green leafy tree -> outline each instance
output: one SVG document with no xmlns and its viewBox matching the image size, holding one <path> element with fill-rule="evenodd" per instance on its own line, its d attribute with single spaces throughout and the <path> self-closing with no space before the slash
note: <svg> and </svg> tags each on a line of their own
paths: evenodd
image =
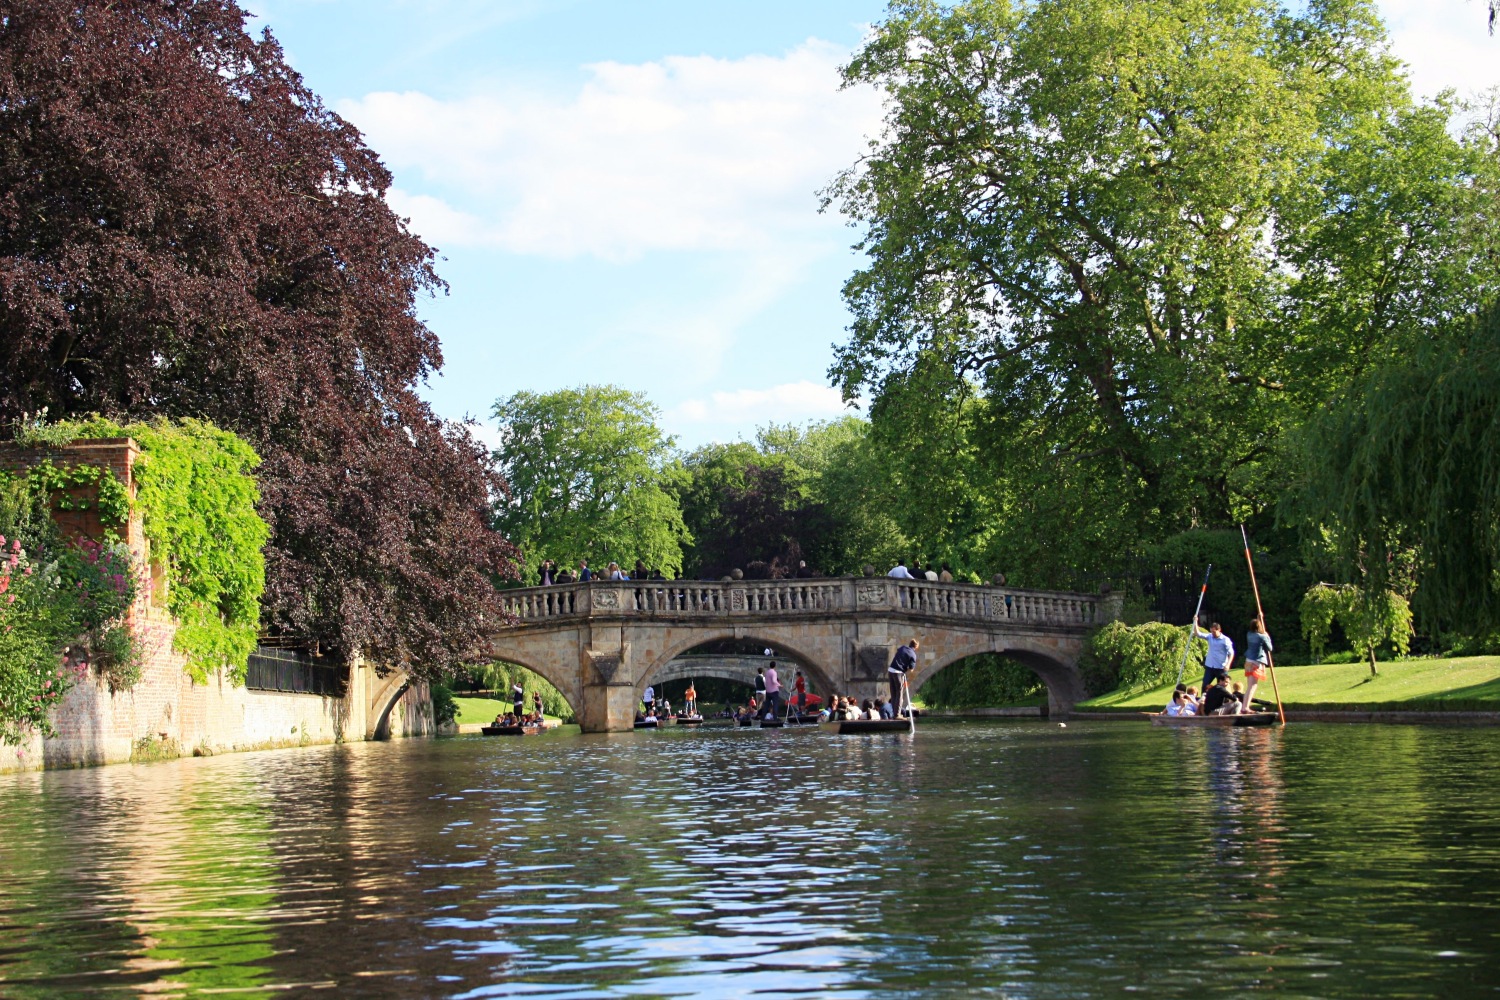
<svg viewBox="0 0 1500 1000">
<path fill-rule="evenodd" d="M 495 404 L 502 443 L 493 455 L 509 485 L 508 493 L 495 505 L 495 527 L 522 551 L 529 582 L 545 558 L 567 566 L 586 558 L 597 574 L 610 559 L 629 570 L 636 560 L 672 576 L 682 569 L 682 546 L 691 541 L 673 488 L 684 474 L 673 461 L 672 442 L 657 425 L 658 411 L 643 395 L 613 386 L 587 386 L 544 393 L 521 392 Z"/>
<path fill-rule="evenodd" d="M 981 477 L 956 492 L 985 502 L 959 517 L 973 534 L 962 544 L 1019 561 L 1037 581 L 1059 583 L 1185 528 L 1266 517 L 1282 470 L 1274 465 L 1280 435 L 1411 330 L 1464 310 L 1497 288 L 1494 214 L 1485 215 L 1499 164 L 1486 142 L 1451 136 L 1452 104 L 1415 105 L 1370 3 L 1335 0 L 1293 8 L 1257 0 L 1035 0 L 908 1 L 897 3 L 844 71 L 850 84 L 875 84 L 890 97 L 885 131 L 866 158 L 835 181 L 826 196 L 866 230 L 861 246 L 871 261 L 844 288 L 855 322 L 831 372 L 849 398 L 870 392 L 877 432 L 915 438 L 933 478 L 968 479 L 963 449 L 978 449 Z M 946 404 L 964 430 L 938 450 L 926 446 Z M 913 534 L 944 536 L 941 523 L 928 518 Z"/>
<path fill-rule="evenodd" d="M 1322 659 L 1333 624 L 1338 623 L 1351 649 L 1367 659 L 1372 676 L 1377 674 L 1376 649 L 1388 642 L 1399 656 L 1407 654 L 1412 633 L 1412 616 L 1408 602 L 1403 596 L 1387 589 L 1364 589 L 1350 584 L 1334 585 L 1319 583 L 1308 589 L 1300 606 L 1303 631 L 1316 659 Z"/>
</svg>

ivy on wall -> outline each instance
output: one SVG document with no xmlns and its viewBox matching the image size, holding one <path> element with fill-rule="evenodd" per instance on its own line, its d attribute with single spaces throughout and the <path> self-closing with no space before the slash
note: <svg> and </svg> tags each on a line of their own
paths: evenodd
<svg viewBox="0 0 1500 1000">
<path fill-rule="evenodd" d="M 190 419 L 122 424 L 95 417 L 72 425 L 72 438 L 132 437 L 142 450 L 135 467 L 136 497 L 153 558 L 164 566 L 169 584 L 167 606 L 179 625 L 173 647 L 187 658 L 187 672 L 200 683 L 222 667 L 236 684 L 242 682 L 249 654 L 253 651 L 259 631 L 260 598 L 265 586 L 264 549 L 270 530 L 255 508 L 261 496 L 252 473 L 261 460 L 252 447 L 239 437 L 203 421 Z"/>
</svg>

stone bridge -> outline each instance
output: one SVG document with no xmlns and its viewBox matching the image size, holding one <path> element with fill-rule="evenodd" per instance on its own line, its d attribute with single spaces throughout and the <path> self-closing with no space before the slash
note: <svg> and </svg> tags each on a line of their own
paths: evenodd
<svg viewBox="0 0 1500 1000">
<path fill-rule="evenodd" d="M 505 591 L 506 608 L 515 620 L 492 634 L 490 650 L 494 658 L 523 665 L 547 679 L 570 701 L 585 732 L 629 730 L 642 691 L 680 656 L 707 642 L 749 638 L 785 652 L 808 674 L 814 690 L 865 697 L 885 688 L 886 667 L 896 648 L 910 638 L 921 639 L 918 671 L 913 680 L 914 692 L 946 666 L 977 653 L 999 653 L 1031 667 L 1047 687 L 1051 714 L 1064 717 L 1085 693 L 1076 665 L 1089 632 L 1119 612 L 1120 597 L 875 578 L 722 582 L 668 581 L 596 582 Z"/>
</svg>

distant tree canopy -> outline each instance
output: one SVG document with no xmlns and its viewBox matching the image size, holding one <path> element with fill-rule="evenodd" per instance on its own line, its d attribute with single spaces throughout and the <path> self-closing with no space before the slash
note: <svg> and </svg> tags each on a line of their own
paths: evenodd
<svg viewBox="0 0 1500 1000">
<path fill-rule="evenodd" d="M 501 486 L 467 429 L 438 421 L 415 388 L 442 363 L 436 337 L 415 317 L 416 296 L 441 290 L 430 249 L 391 212 L 384 199 L 391 177 L 357 133 L 308 90 L 269 34 L 256 41 L 244 32 L 244 12 L 230 0 L 127 0 L 109 4 L 35 0 L 9 9 L 0 20 L 0 395 L 0 419 L 47 409 L 52 418 L 95 412 L 123 421 L 159 415 L 207 419 L 246 438 L 260 455 L 261 512 L 271 528 L 262 626 L 370 657 L 375 663 L 428 671 L 468 657 L 499 609 L 490 580 L 510 573 L 509 546 L 485 524 L 490 495 Z"/>
<path fill-rule="evenodd" d="M 849 83 L 878 85 L 890 99 L 885 130 L 866 157 L 835 181 L 826 196 L 863 229 L 869 263 L 845 285 L 854 323 L 830 373 L 849 397 L 871 397 L 872 435 L 897 462 L 905 529 L 1032 583 L 1061 584 L 1082 574 L 1119 575 L 1157 542 L 1186 529 L 1248 523 L 1269 533 L 1280 498 L 1299 476 L 1285 434 L 1369 370 L 1494 298 L 1500 286 L 1500 163 L 1492 121 L 1453 137 L 1454 102 L 1414 103 L 1371 3 L 1349 0 L 1290 6 L 1258 0 L 1067 0 L 936 2 L 898 2 L 845 70 Z"/>
<path fill-rule="evenodd" d="M 638 559 L 648 568 L 673 577 L 682 568 L 682 545 L 690 539 L 673 489 L 680 471 L 673 461 L 672 441 L 657 426 L 658 411 L 643 395 L 612 386 L 586 386 L 547 393 L 521 392 L 497 403 L 494 410 L 502 442 L 493 455 L 510 488 L 494 508 L 495 527 L 520 548 L 529 583 L 545 558 L 575 569 L 580 559 L 587 559 L 596 574 L 611 560 L 619 562 L 628 573 Z"/>
</svg>

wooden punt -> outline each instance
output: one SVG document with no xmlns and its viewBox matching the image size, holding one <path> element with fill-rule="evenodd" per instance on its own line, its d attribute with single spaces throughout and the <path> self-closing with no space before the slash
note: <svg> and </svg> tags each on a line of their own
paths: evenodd
<svg viewBox="0 0 1500 1000">
<path fill-rule="evenodd" d="M 754 722 L 754 717 L 738 719 L 736 721 L 739 727 L 748 728 L 752 726 Z"/>
<path fill-rule="evenodd" d="M 496 725 L 483 726 L 481 730 L 482 734 L 488 736 L 521 736 L 541 734 L 544 730 L 545 726 L 532 724 L 528 725 L 494 726 Z"/>
<path fill-rule="evenodd" d="M 783 728 L 785 724 L 781 719 L 763 719 L 759 721 L 759 728 Z"/>
<path fill-rule="evenodd" d="M 678 726 L 703 726 L 704 720 L 700 714 L 694 716 L 680 716 L 674 717 L 674 724 Z"/>
<path fill-rule="evenodd" d="M 844 735 L 882 733 L 903 733 L 910 732 L 912 728 L 910 721 L 905 719 L 879 719 L 877 720 L 832 720 L 818 723 L 820 730 Z"/>
<path fill-rule="evenodd" d="M 658 729 L 660 724 L 659 720 L 653 717 L 634 722 L 634 729 Z"/>
<path fill-rule="evenodd" d="M 1144 713 L 1150 720 L 1153 726 L 1184 728 L 1213 728 L 1270 726 L 1276 724 L 1279 718 L 1276 712 L 1256 712 L 1233 715 L 1204 715 L 1170 716 L 1164 714 Z"/>
</svg>

